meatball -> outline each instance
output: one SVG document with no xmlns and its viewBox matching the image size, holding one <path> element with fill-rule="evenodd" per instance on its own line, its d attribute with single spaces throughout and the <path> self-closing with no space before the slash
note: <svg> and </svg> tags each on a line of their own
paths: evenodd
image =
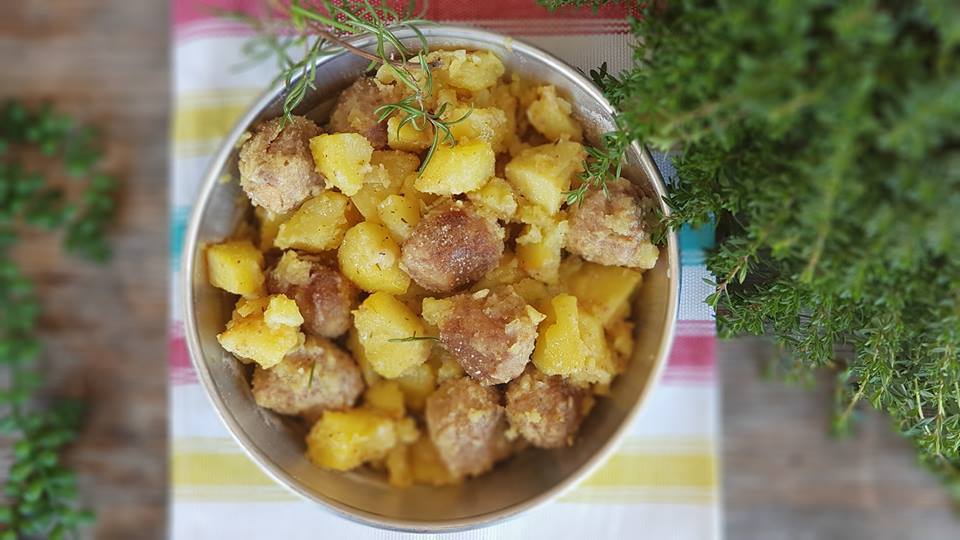
<svg viewBox="0 0 960 540">
<path fill-rule="evenodd" d="M 358 133 L 367 138 L 374 148 L 380 149 L 387 146 L 387 137 L 386 124 L 379 122 L 376 112 L 377 108 L 387 103 L 394 102 L 400 99 L 397 89 L 393 86 L 380 86 L 373 78 L 365 77 L 359 79 L 341 93 L 332 112 L 329 126 L 330 132 L 343 132 Z"/>
<path fill-rule="evenodd" d="M 257 404 L 282 414 L 301 415 L 311 421 L 317 419 L 323 411 L 345 409 L 352 406 L 364 388 L 360 368 L 350 355 L 326 339 L 310 337 L 300 349 L 289 354 L 277 365 L 269 369 L 255 368 L 252 380 L 252 391 Z"/>
<path fill-rule="evenodd" d="M 490 291 L 485 289 L 474 293 L 467 293 L 440 300 L 426 299 L 423 305 L 423 317 L 431 324 L 439 327 L 439 342 L 457 361 L 467 374 L 485 386 L 509 382 L 521 374 L 529 361 L 537 336 L 537 326 L 544 316 L 528 305 L 525 301 L 510 285 Z"/>
<path fill-rule="evenodd" d="M 565 247 L 570 252 L 579 255 L 588 261 L 611 266 L 623 266 L 646 269 L 652 268 L 656 264 L 658 249 L 651 241 L 645 226 L 646 207 L 637 187 L 623 178 L 608 184 L 608 194 L 595 190 L 589 191 L 579 205 L 571 206 L 569 210 L 569 227 L 566 237 Z"/>
<path fill-rule="evenodd" d="M 571 445 L 582 419 L 582 404 L 584 396 L 584 390 L 566 383 L 560 376 L 548 376 L 531 366 L 518 378 L 510 382 L 506 391 L 506 414 L 510 425 L 534 446 L 544 448 L 554 448 Z"/>
<path fill-rule="evenodd" d="M 504 247 L 503 230 L 495 221 L 479 214 L 471 206 L 459 201 L 438 205 L 429 211 L 413 229 L 402 246 L 401 267 L 416 283 L 428 290 L 435 292 L 451 292 L 478 280 L 498 265 Z"/>
<path fill-rule="evenodd" d="M 244 143 L 239 153 L 240 184 L 253 204 L 276 214 L 284 213 L 293 210 L 304 200 L 324 186 L 324 178 L 317 173 L 309 147 L 309 139 L 323 132 L 314 122 L 299 116 L 294 116 L 291 122 L 282 127 L 283 117 L 268 121 L 259 126 L 251 138 Z"/>
<path fill-rule="evenodd" d="M 328 264 L 303 256 L 298 256 L 293 252 L 289 252 L 296 260 L 296 267 L 292 268 L 284 263 L 288 255 L 269 272 L 267 283 L 269 294 L 284 294 L 295 301 L 304 320 L 304 329 L 310 334 L 330 338 L 342 336 L 349 329 L 351 322 L 351 310 L 357 307 L 359 291 L 357 287 L 341 273 L 335 265 Z"/>
<path fill-rule="evenodd" d="M 457 477 L 482 474 L 490 469 L 496 461 L 505 457 L 511 452 L 512 446 L 505 437 L 506 427 L 503 408 L 500 404 L 500 395 L 496 389 L 482 386 L 468 377 L 446 382 L 427 398 L 425 416 L 428 433 L 441 458 L 451 473 Z"/>
</svg>

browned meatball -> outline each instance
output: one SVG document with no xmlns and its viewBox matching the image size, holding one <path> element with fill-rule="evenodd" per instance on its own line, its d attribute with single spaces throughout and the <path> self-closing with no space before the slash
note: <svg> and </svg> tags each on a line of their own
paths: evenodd
<svg viewBox="0 0 960 540">
<path fill-rule="evenodd" d="M 424 288 L 434 292 L 450 292 L 476 281 L 497 266 L 504 248 L 503 231 L 495 221 L 479 214 L 469 205 L 457 201 L 449 204 L 441 204 L 429 211 L 414 228 L 402 246 L 401 266 L 411 278 Z"/>
<path fill-rule="evenodd" d="M 507 383 L 521 374 L 528 362 L 536 341 L 538 324 L 544 316 L 528 306 L 524 299 L 516 293 L 511 285 L 490 291 L 485 289 L 474 293 L 467 293 L 440 300 L 424 300 L 423 316 L 426 320 L 439 328 L 439 339 L 444 348 L 455 358 L 466 373 L 484 385 Z"/>
<path fill-rule="evenodd" d="M 267 287 L 270 294 L 285 294 L 296 302 L 304 321 L 304 329 L 310 334 L 334 339 L 342 335 L 349 329 L 351 322 L 351 310 L 357 307 L 359 291 L 356 286 L 341 273 L 336 266 L 325 263 L 301 254 L 298 259 L 309 266 L 308 272 L 298 272 L 284 271 L 282 264 L 272 269 L 268 275 Z"/>
<path fill-rule="evenodd" d="M 329 126 L 330 132 L 345 132 L 358 133 L 366 137 L 375 148 L 384 148 L 387 144 L 386 123 L 379 122 L 375 110 L 384 104 L 394 102 L 400 99 L 397 89 L 393 86 L 379 86 L 373 78 L 365 77 L 359 79 L 341 93 L 331 115 Z"/>
<path fill-rule="evenodd" d="M 581 204 L 571 206 L 569 210 L 569 225 L 565 245 L 567 250 L 595 263 L 649 269 L 655 265 L 659 250 L 651 241 L 645 225 L 646 211 L 643 198 L 636 187 L 624 178 L 608 183 L 608 194 L 595 190 L 589 191 Z"/>
<path fill-rule="evenodd" d="M 309 147 L 309 139 L 323 132 L 313 121 L 295 115 L 290 122 L 281 128 L 282 118 L 276 118 L 260 125 L 251 138 L 244 143 L 239 153 L 240 184 L 253 204 L 274 213 L 284 213 L 296 208 L 301 202 L 324 185 L 324 178 L 317 173 Z"/>
<path fill-rule="evenodd" d="M 427 398 L 425 416 L 428 432 L 440 456 L 452 474 L 458 477 L 469 475 L 479 475 L 489 470 L 497 460 L 504 458 L 511 452 L 512 446 L 505 437 L 506 425 L 498 391 L 494 388 L 484 387 L 469 378 L 461 378 L 446 382 Z"/>
<path fill-rule="evenodd" d="M 325 410 L 338 410 L 351 407 L 364 389 L 360 368 L 350 355 L 326 339 L 309 337 L 300 349 L 287 355 L 280 363 L 269 369 L 255 368 L 252 380 L 252 391 L 258 405 L 282 414 L 301 415 L 310 420 L 316 419 Z"/>
<path fill-rule="evenodd" d="M 510 382 L 506 391 L 506 412 L 510 425 L 534 446 L 545 448 L 553 448 L 571 445 L 582 419 L 581 411 L 584 391 L 567 383 L 560 376 L 548 376 L 531 366 L 518 378 Z"/>
</svg>

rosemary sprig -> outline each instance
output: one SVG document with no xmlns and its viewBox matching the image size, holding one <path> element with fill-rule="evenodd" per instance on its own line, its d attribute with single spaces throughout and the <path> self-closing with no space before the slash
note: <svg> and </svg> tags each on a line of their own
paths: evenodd
<svg viewBox="0 0 960 540">
<path fill-rule="evenodd" d="M 414 335 L 401 338 L 394 338 L 388 339 L 388 342 L 395 343 L 401 343 L 421 341 L 439 341 L 439 337 L 429 336 L 417 336 L 415 333 Z"/>
<path fill-rule="evenodd" d="M 33 286 L 11 258 L 11 249 L 18 240 L 18 231 L 25 226 L 64 230 L 64 245 L 67 250 L 94 261 L 102 261 L 110 255 L 104 234 L 114 215 L 114 180 L 94 170 L 101 158 L 94 132 L 47 108 L 32 112 L 15 101 L 0 108 L 0 307 L 0 382 L 0 436 L 12 438 L 13 459 L 3 485 L 5 500 L 0 510 L 0 538 L 38 537 L 59 538 L 75 533 L 79 526 L 93 519 L 92 514 L 77 508 L 76 475 L 62 464 L 60 456 L 65 446 L 75 438 L 80 409 L 76 403 L 60 402 L 46 408 L 37 405 L 34 394 L 43 387 L 42 371 L 35 366 L 41 351 L 37 330 L 40 307 Z M 88 182 L 78 201 L 69 201 L 65 189 L 48 185 L 46 177 L 27 170 L 18 160 L 23 151 L 36 147 L 46 159 L 59 158 L 68 176 Z"/>
<path fill-rule="evenodd" d="M 428 60 L 429 44 L 418 26 L 429 23 L 415 16 L 416 1 L 411 1 L 402 14 L 383 2 L 374 3 L 369 0 L 354 0 L 335 3 L 330 0 L 321 0 L 316 6 L 306 6 L 299 0 L 293 0 L 288 7 L 276 5 L 263 20 L 232 11 L 228 16 L 250 24 L 257 35 L 246 49 L 252 61 L 260 61 L 271 55 L 276 57 L 280 73 L 277 78 L 286 85 L 282 114 L 287 122 L 309 92 L 314 89 L 316 64 L 321 57 L 344 50 L 369 60 L 368 71 L 384 66 L 395 80 L 409 89 L 412 93 L 398 102 L 381 106 L 376 111 L 379 121 L 384 122 L 394 114 L 405 114 L 400 126 L 412 125 L 418 131 L 433 129 L 433 139 L 420 166 L 420 173 L 424 170 L 440 144 L 456 145 L 450 127 L 470 115 L 470 111 L 455 120 L 445 120 L 446 103 L 431 112 L 426 100 L 433 94 L 433 67 Z M 373 53 L 359 48 L 344 40 L 344 36 L 372 35 L 377 39 Z M 395 33 L 395 29 L 408 28 L 419 38 L 420 48 L 412 51 Z M 293 50 L 303 48 L 298 61 Z"/>
</svg>

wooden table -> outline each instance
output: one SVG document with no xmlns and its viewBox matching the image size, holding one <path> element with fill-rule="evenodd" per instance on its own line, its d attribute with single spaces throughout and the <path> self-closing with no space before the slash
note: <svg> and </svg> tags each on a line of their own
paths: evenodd
<svg viewBox="0 0 960 540">
<path fill-rule="evenodd" d="M 167 144 L 169 105 L 168 1 L 81 0 L 7 1 L 0 3 L 0 95 L 54 100 L 58 107 L 102 128 L 109 139 L 109 167 L 124 179 L 120 218 L 113 234 L 114 262 L 101 268 L 62 257 L 55 238 L 40 237 L 28 248 L 19 250 L 18 258 L 39 284 L 45 311 L 42 322 L 47 349 L 45 360 L 56 393 L 86 397 L 90 405 L 82 436 L 70 456 L 81 472 L 84 500 L 99 512 L 99 521 L 88 534 L 97 538 L 140 539 L 165 537 L 167 466 L 166 427 L 167 213 Z M 813 392 L 761 380 L 759 365 L 767 350 L 754 340 L 722 345 L 720 363 L 723 382 L 723 474 L 726 534 L 730 539 L 881 538 L 945 538 L 960 535 L 960 522 L 949 512 L 947 499 L 933 480 L 915 465 L 907 443 L 890 434 L 881 416 L 869 415 L 858 438 L 836 443 L 825 435 L 830 397 L 824 385 Z"/>
</svg>

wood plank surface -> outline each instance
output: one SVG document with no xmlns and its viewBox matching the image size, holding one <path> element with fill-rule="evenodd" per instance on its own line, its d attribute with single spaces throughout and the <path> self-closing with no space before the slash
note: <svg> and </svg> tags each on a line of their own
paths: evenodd
<svg viewBox="0 0 960 540">
<path fill-rule="evenodd" d="M 15 96 L 33 102 L 48 101 L 103 131 L 107 141 L 108 169 L 121 178 L 120 216 L 112 234 L 113 260 L 103 268 L 61 255 L 58 237 L 30 236 L 30 244 L 18 250 L 16 257 L 38 285 L 43 307 L 41 326 L 46 348 L 42 362 L 56 394 L 83 397 L 89 406 L 80 438 L 69 457 L 80 472 L 84 502 L 98 512 L 98 522 L 84 536 L 113 539 L 144 539 L 165 537 L 167 465 L 166 432 L 166 360 L 165 331 L 167 315 L 167 144 L 169 95 L 168 8 L 167 0 L 4 0 L 0 5 L 0 98 Z"/>
<path fill-rule="evenodd" d="M 169 89 L 168 1 L 162 0 L 0 1 L 0 97 L 19 96 L 35 101 L 47 100 L 102 129 L 108 138 L 109 168 L 123 179 L 120 218 L 112 236 L 116 254 L 111 264 L 101 268 L 63 257 L 54 238 L 39 236 L 16 256 L 39 285 L 44 307 L 43 330 L 47 345 L 44 362 L 57 394 L 84 397 L 90 405 L 82 436 L 70 456 L 81 472 L 84 500 L 99 512 L 99 521 L 86 535 L 99 539 L 164 538 L 166 530 L 166 362 L 165 329 L 167 317 L 167 149 Z M 756 340 L 741 340 L 720 346 L 720 371 L 723 383 L 723 467 L 724 531 L 729 539 L 816 539 L 960 538 L 960 526 L 938 484 L 914 464 L 909 444 L 890 433 L 883 417 L 868 414 L 858 436 L 841 442 L 826 437 L 830 389 L 824 384 L 812 391 L 762 379 L 760 366 L 768 350 Z"/>
</svg>

